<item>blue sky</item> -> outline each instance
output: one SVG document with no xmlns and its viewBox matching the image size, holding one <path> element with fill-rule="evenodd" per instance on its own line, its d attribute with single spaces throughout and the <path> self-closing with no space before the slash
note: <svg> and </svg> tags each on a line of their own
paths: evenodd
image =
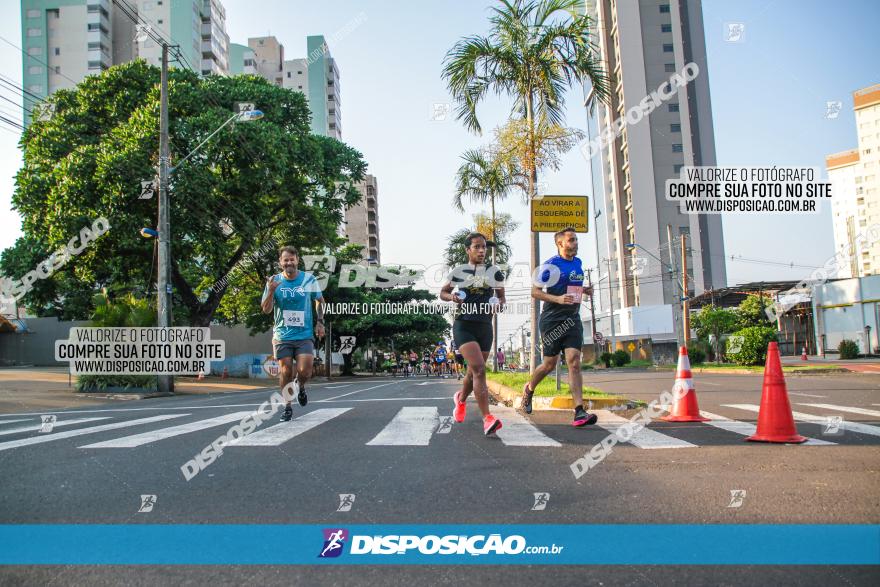
<svg viewBox="0 0 880 587">
<path fill-rule="evenodd" d="M 454 174 L 462 151 L 487 141 L 466 132 L 456 120 L 431 121 L 432 104 L 451 102 L 439 72 L 444 55 L 461 36 L 486 33 L 489 0 L 422 1 L 418 0 L 335 0 L 331 3 L 272 0 L 225 0 L 228 33 L 233 42 L 246 43 L 247 36 L 275 35 L 284 44 L 287 58 L 306 56 L 305 36 L 324 33 L 340 69 L 343 140 L 362 151 L 379 183 L 380 229 L 383 263 L 428 263 L 439 261 L 446 236 L 470 222 L 471 206 L 465 216 L 450 207 Z M 704 0 L 703 6 L 718 165 L 824 166 L 824 155 L 857 146 L 851 91 L 880 82 L 880 37 L 876 34 L 880 5 L 872 1 L 843 0 L 832 4 L 815 0 Z M 780 263 L 817 266 L 834 253 L 830 209 L 827 205 L 818 215 L 781 217 L 728 216 L 723 219 L 729 284 L 761 279 L 799 279 L 810 273 L 807 269 L 731 260 L 731 255 Z M 16 136 L 3 130 L 0 137 L 0 250 L 12 244 L 18 234 L 19 220 L 9 206 L 15 170 L 21 165 Z M 576 150 L 564 158 L 562 169 L 545 177 L 549 193 L 588 194 L 589 178 L 586 163 Z M 499 207 L 524 223 L 514 236 L 514 259 L 528 261 L 527 207 L 510 200 Z M 5 19 L 0 25 L 0 36 L 20 46 L 18 2 L 3 0 Z M 21 53 L 0 39 L 0 73 L 21 80 Z M 504 121 L 510 101 L 493 99 L 478 111 L 484 128 L 490 129 Z M 584 114 L 579 104 L 580 88 L 568 100 L 568 125 L 584 128 Z M 727 43 L 723 35 L 726 21 L 745 24 L 744 43 Z M 825 119 L 825 103 L 836 99 L 844 103 L 838 119 Z M 332 36 L 361 14 L 365 21 L 348 34 L 333 41 Z M 595 265 L 592 238 L 582 238 L 585 265 Z M 550 240 L 542 236 L 542 253 L 552 251 Z"/>
</svg>

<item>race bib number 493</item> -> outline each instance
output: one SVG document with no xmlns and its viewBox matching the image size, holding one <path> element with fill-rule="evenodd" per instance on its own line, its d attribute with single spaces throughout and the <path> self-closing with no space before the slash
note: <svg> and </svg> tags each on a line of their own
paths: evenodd
<svg viewBox="0 0 880 587">
<path fill-rule="evenodd" d="M 305 312 L 303 311 L 284 310 L 283 315 L 284 325 L 287 327 L 301 327 L 305 325 L 304 316 Z"/>
</svg>

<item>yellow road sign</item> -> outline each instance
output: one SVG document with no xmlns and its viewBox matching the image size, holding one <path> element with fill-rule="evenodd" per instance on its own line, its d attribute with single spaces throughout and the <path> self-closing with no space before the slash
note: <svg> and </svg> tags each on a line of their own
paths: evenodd
<svg viewBox="0 0 880 587">
<path fill-rule="evenodd" d="M 636 347 L 635 346 L 631 341 L 627 347 L 630 352 L 632 352 L 634 351 Z"/>
<path fill-rule="evenodd" d="M 588 232 L 588 198 L 584 196 L 544 196 L 543 198 L 531 200 L 531 232 L 557 232 L 567 227 L 572 227 L 577 232 Z"/>
</svg>

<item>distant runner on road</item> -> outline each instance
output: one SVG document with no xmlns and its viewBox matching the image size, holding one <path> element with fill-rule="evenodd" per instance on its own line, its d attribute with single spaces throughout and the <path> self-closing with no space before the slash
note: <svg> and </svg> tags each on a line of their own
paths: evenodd
<svg viewBox="0 0 880 587">
<path fill-rule="evenodd" d="M 324 337 L 323 296 L 319 284 L 312 274 L 298 269 L 298 253 L 295 247 L 285 246 L 279 250 L 279 264 L 283 272 L 268 278 L 261 304 L 263 313 L 273 313 L 274 319 L 272 344 L 274 356 L 280 365 L 279 377 L 282 395 L 291 383 L 294 394 L 284 396 L 290 399 L 295 394 L 300 405 L 305 406 L 308 400 L 304 384 L 311 378 L 314 358 L 314 334 Z M 288 399 L 280 421 L 290 421 L 292 417 L 292 402 Z M 315 306 L 316 325 L 313 331 L 313 306 Z M 294 379 L 294 359 L 296 363 Z"/>
</svg>

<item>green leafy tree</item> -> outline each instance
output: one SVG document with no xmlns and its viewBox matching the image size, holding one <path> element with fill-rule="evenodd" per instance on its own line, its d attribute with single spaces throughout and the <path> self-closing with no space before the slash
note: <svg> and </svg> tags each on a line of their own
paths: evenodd
<svg viewBox="0 0 880 587">
<path fill-rule="evenodd" d="M 528 155 L 523 170 L 527 176 L 529 200 L 535 197 L 538 180 L 536 162 L 538 129 L 540 124 L 562 125 L 564 117 L 564 93 L 571 85 L 590 82 L 596 99 L 607 101 L 609 93 L 609 82 L 590 38 L 594 23 L 585 13 L 582 0 L 502 0 L 500 7 L 492 7 L 489 36 L 470 36 L 458 41 L 446 55 L 443 76 L 457 104 L 456 115 L 470 131 L 481 133 L 482 127 L 477 116 L 477 106 L 490 94 L 506 95 L 514 99 L 512 117 L 525 121 Z M 530 264 L 532 271 L 539 262 L 538 233 L 531 233 Z M 533 332 L 537 331 L 537 304 L 531 318 Z M 536 354 L 532 352 L 532 367 L 536 365 Z"/>
<path fill-rule="evenodd" d="M 473 216 L 474 227 L 461 229 L 449 235 L 443 257 L 445 263 L 449 268 L 468 263 L 468 259 L 464 243 L 468 233 L 475 231 L 486 235 L 491 234 L 493 225 L 486 215 L 479 213 Z M 509 213 L 497 214 L 494 226 L 496 248 L 495 255 L 495 262 L 500 266 L 508 264 L 511 259 L 511 248 L 509 244 L 509 237 L 519 225 Z M 491 256 L 487 256 L 485 260 L 485 266 L 491 266 L 493 262 Z"/>
<path fill-rule="evenodd" d="M 361 197 L 353 185 L 363 177 L 366 166 L 359 152 L 334 139 L 310 134 L 310 114 L 303 94 L 280 88 L 257 76 L 198 76 L 186 70 L 171 69 L 169 77 L 169 109 L 172 165 L 179 161 L 232 116 L 235 102 L 253 102 L 266 116 L 259 121 L 231 123 L 172 174 L 170 198 L 173 305 L 175 324 L 209 325 L 224 299 L 229 284 L 215 287 L 230 271 L 272 239 L 304 249 L 339 246 L 336 230 L 347 208 Z M 39 281 L 24 300 L 33 313 L 83 319 L 91 313 L 93 293 L 105 287 L 110 293 L 131 292 L 140 297 L 151 296 L 155 275 L 153 243 L 137 235 L 141 227 L 156 227 L 156 199 L 139 199 L 141 181 L 153 178 L 158 161 L 159 69 L 137 60 L 88 77 L 74 89 L 56 91 L 50 99 L 55 113 L 48 119 L 33 122 L 23 135 L 24 163 L 17 175 L 13 206 L 21 214 L 23 236 L 0 257 L 0 272 L 18 279 L 96 217 L 107 217 L 111 229 L 50 278 Z M 246 310 L 236 301 L 224 313 L 224 320 L 244 320 L 257 306 Z"/>
<path fill-rule="evenodd" d="M 740 365 L 759 365 L 765 362 L 769 341 L 777 341 L 777 332 L 775 328 L 759 326 L 753 326 L 736 331 L 727 341 L 727 356 Z"/>
<path fill-rule="evenodd" d="M 710 304 L 702 307 L 700 311 L 691 315 L 691 323 L 697 334 L 698 338 L 704 340 L 712 337 L 716 362 L 720 362 L 721 355 L 720 350 L 720 342 L 722 335 L 732 332 L 738 328 L 739 315 L 735 311 Z"/>
<path fill-rule="evenodd" d="M 775 328 L 776 324 L 770 322 L 766 313 L 766 309 L 773 306 L 773 300 L 769 297 L 754 294 L 750 294 L 739 305 L 737 311 L 738 318 L 737 329 L 742 329 L 750 327 L 771 327 Z"/>
</svg>

